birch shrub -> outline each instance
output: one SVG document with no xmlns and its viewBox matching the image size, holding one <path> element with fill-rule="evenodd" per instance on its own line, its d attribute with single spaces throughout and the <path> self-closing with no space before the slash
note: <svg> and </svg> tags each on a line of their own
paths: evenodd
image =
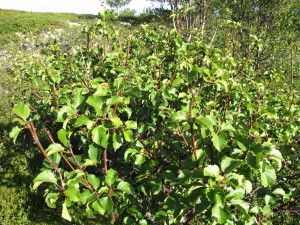
<svg viewBox="0 0 300 225">
<path fill-rule="evenodd" d="M 285 83 L 284 76 L 272 68 L 263 75 L 254 73 L 250 58 L 235 58 L 232 53 L 234 49 L 226 51 L 204 44 L 195 36 L 192 42 L 187 42 L 184 36 L 174 30 L 166 31 L 164 27 L 152 28 L 146 24 L 126 38 L 121 32 L 109 24 L 113 16 L 110 12 L 102 13 L 100 20 L 86 30 L 87 44 L 80 47 L 77 55 L 65 55 L 55 46 L 51 46 L 51 55 L 38 55 L 25 59 L 18 66 L 19 80 L 32 94 L 12 109 L 17 116 L 15 120 L 18 124 L 12 131 L 10 135 L 15 141 L 20 130 L 27 130 L 45 159 L 40 172 L 33 181 L 33 189 L 45 189 L 45 202 L 51 208 L 61 207 L 62 217 L 71 221 L 73 216 L 70 212 L 71 208 L 82 209 L 91 220 L 106 224 L 188 224 L 197 217 L 200 224 L 271 224 L 274 207 L 277 201 L 287 201 L 292 190 L 284 190 L 277 181 L 276 175 L 286 163 L 281 150 L 294 151 L 297 145 L 299 119 L 298 94 Z M 38 139 L 41 131 L 49 137 L 49 145 L 42 145 Z M 251 47 L 256 47 L 260 42 L 254 41 Z"/>
</svg>

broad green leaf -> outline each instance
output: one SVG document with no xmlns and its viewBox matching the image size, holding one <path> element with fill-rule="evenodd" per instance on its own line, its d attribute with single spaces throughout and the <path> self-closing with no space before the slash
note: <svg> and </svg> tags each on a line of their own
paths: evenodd
<svg viewBox="0 0 300 225">
<path fill-rule="evenodd" d="M 132 157 L 131 156 L 136 154 L 140 152 L 136 149 L 130 148 L 126 150 L 124 154 L 124 159 L 126 163 L 128 160 L 128 158 Z"/>
<path fill-rule="evenodd" d="M 208 115 L 206 116 L 201 116 L 197 117 L 195 121 L 199 124 L 203 125 L 204 126 L 210 130 L 212 131 L 214 126 L 216 125 L 216 118 L 212 117 L 214 116 Z"/>
<path fill-rule="evenodd" d="M 159 222 L 166 219 L 167 215 L 167 213 L 163 210 L 161 210 L 155 213 L 155 221 L 158 221 Z"/>
<path fill-rule="evenodd" d="M 89 182 L 96 191 L 97 189 L 100 185 L 100 179 L 93 174 L 89 174 L 88 177 L 87 176 Z"/>
<path fill-rule="evenodd" d="M 117 127 L 123 126 L 122 125 L 123 123 L 119 117 L 114 117 L 112 118 L 111 119 L 111 120 L 114 126 Z"/>
<path fill-rule="evenodd" d="M 125 122 L 126 128 L 127 129 L 137 129 L 137 122 L 135 121 L 130 120 Z"/>
<path fill-rule="evenodd" d="M 217 134 L 213 132 L 212 135 L 212 141 L 214 146 L 219 152 L 227 145 L 228 139 L 226 133 L 222 132 L 218 134 Z"/>
<path fill-rule="evenodd" d="M 221 169 L 224 173 L 228 174 L 230 173 L 237 168 L 242 164 L 242 160 L 233 159 L 229 157 L 225 156 L 227 157 L 224 157 L 221 163 Z"/>
<path fill-rule="evenodd" d="M 38 175 L 34 180 L 35 184 L 37 182 L 40 184 L 44 182 L 48 182 L 50 183 L 57 184 L 57 180 L 54 174 L 51 170 L 45 170 L 39 174 Z M 40 185 L 34 185 L 34 189 L 35 189 Z"/>
<path fill-rule="evenodd" d="M 227 92 L 228 94 L 228 88 L 227 81 L 223 80 L 216 80 L 215 82 L 217 85 L 218 89 L 219 89 L 223 88 L 226 94 Z"/>
<path fill-rule="evenodd" d="M 219 176 L 220 170 L 218 166 L 216 165 L 207 165 L 209 166 L 205 167 L 203 173 L 204 171 L 204 176 L 208 176 L 215 177 Z"/>
<path fill-rule="evenodd" d="M 86 125 L 87 126 L 90 121 L 89 117 L 83 114 L 79 116 L 75 122 L 74 127 L 77 127 L 75 128 L 82 126 L 82 125 Z"/>
<path fill-rule="evenodd" d="M 55 153 L 64 151 L 64 149 L 61 145 L 57 143 L 52 143 L 54 144 L 50 144 L 46 150 L 48 156 L 49 156 Z"/>
<path fill-rule="evenodd" d="M 156 179 L 152 180 L 148 183 L 150 183 L 149 187 L 150 186 L 154 195 L 156 195 L 160 193 L 162 189 L 162 183 L 161 179 Z"/>
<path fill-rule="evenodd" d="M 262 210 L 264 216 L 269 217 L 267 216 L 272 216 L 273 214 L 273 212 L 270 206 L 271 205 L 265 205 Z"/>
<path fill-rule="evenodd" d="M 15 142 L 17 138 L 17 137 L 22 129 L 23 128 L 20 128 L 17 126 L 13 128 L 9 134 L 9 137 L 12 138 L 14 143 L 15 143 Z"/>
<path fill-rule="evenodd" d="M 121 103 L 123 101 L 123 97 L 119 96 L 114 96 L 106 100 L 106 104 L 110 106 L 110 105 L 114 105 L 118 103 Z"/>
<path fill-rule="evenodd" d="M 251 193 L 252 189 L 252 183 L 250 181 L 246 180 L 244 186 L 246 194 L 247 194 Z"/>
<path fill-rule="evenodd" d="M 13 109 L 13 112 L 16 114 L 25 121 L 26 121 L 27 117 L 28 118 L 30 114 L 30 108 L 26 105 L 24 103 L 20 103 L 16 105 L 15 105 Z"/>
<path fill-rule="evenodd" d="M 223 123 L 221 127 L 221 130 L 224 131 L 230 131 L 235 132 L 236 130 L 232 125 L 232 123 L 231 125 L 228 121 L 227 123 Z"/>
<path fill-rule="evenodd" d="M 123 144 L 123 140 L 122 136 L 118 135 L 119 134 L 114 133 L 112 138 L 113 142 L 113 144 L 114 150 L 115 150 L 119 149 L 122 145 Z"/>
<path fill-rule="evenodd" d="M 103 113 L 102 108 L 103 103 L 101 98 L 97 96 L 93 95 L 91 96 L 87 99 L 86 103 L 92 106 L 95 110 L 97 114 L 97 115 L 102 116 Z"/>
<path fill-rule="evenodd" d="M 113 210 L 113 202 L 111 198 L 112 197 L 103 197 L 99 200 L 100 202 L 100 203 L 108 214 L 112 212 Z"/>
<path fill-rule="evenodd" d="M 118 184 L 117 189 L 122 191 L 128 194 L 133 194 L 132 192 L 132 188 L 130 184 L 127 182 L 122 181 Z"/>
<path fill-rule="evenodd" d="M 139 221 L 139 225 L 148 225 L 147 221 L 144 219 L 140 220 Z"/>
<path fill-rule="evenodd" d="M 88 156 L 89 154 L 89 159 L 90 159 L 98 163 L 99 163 L 100 153 L 101 155 L 101 149 L 100 149 L 96 147 L 92 144 L 90 146 L 89 144 Z"/>
<path fill-rule="evenodd" d="M 179 111 L 174 113 L 171 115 L 171 121 L 174 122 L 181 122 L 187 119 L 187 113 L 183 111 Z"/>
<path fill-rule="evenodd" d="M 82 104 L 85 99 L 85 97 L 79 92 L 77 92 L 74 94 L 72 106 L 76 109 Z"/>
<path fill-rule="evenodd" d="M 64 192 L 65 196 L 67 196 L 71 201 L 75 202 L 79 202 L 81 201 L 79 188 L 74 186 L 69 186 Z"/>
<path fill-rule="evenodd" d="M 48 193 L 45 199 L 45 201 L 48 207 L 51 208 L 56 208 L 56 201 L 57 201 L 59 197 L 59 193 L 54 193 L 50 192 L 52 193 Z"/>
<path fill-rule="evenodd" d="M 212 209 L 211 215 L 214 220 L 221 224 L 224 224 L 230 216 L 230 215 L 229 211 L 225 208 L 225 209 L 217 205 L 215 205 Z"/>
<path fill-rule="evenodd" d="M 243 215 L 248 216 L 249 209 L 250 207 L 249 208 L 249 203 L 248 203 L 241 199 L 234 199 L 229 202 L 236 207 Z"/>
<path fill-rule="evenodd" d="M 111 95 L 111 91 L 109 87 L 109 84 L 107 83 L 103 83 L 99 85 L 98 84 L 96 92 L 94 94 L 95 96 L 106 97 L 104 96 L 109 96 Z"/>
<path fill-rule="evenodd" d="M 239 187 L 235 189 L 231 189 L 227 195 L 226 198 L 229 199 L 241 199 L 243 198 L 245 194 L 245 190 L 243 188 Z"/>
<path fill-rule="evenodd" d="M 92 131 L 92 138 L 93 142 L 105 148 L 107 148 L 108 142 L 109 133 L 108 135 L 107 132 L 107 128 L 101 125 L 97 127 L 95 127 Z"/>
<path fill-rule="evenodd" d="M 136 165 L 140 165 L 144 163 L 145 161 L 145 156 L 144 156 L 141 154 L 137 154 L 135 160 L 134 164 Z"/>
<path fill-rule="evenodd" d="M 127 142 L 132 142 L 133 140 L 133 134 L 132 130 L 125 130 L 123 133 L 124 137 Z"/>
<path fill-rule="evenodd" d="M 101 205 L 99 200 L 96 200 L 92 205 L 93 209 L 95 209 L 99 214 L 104 215 L 106 211 L 104 207 Z"/>
<path fill-rule="evenodd" d="M 269 157 L 276 165 L 278 169 L 281 169 L 282 165 L 282 161 L 284 161 L 284 159 L 280 151 L 274 148 L 273 147 L 269 153 L 268 152 Z"/>
<path fill-rule="evenodd" d="M 62 218 L 63 218 L 69 221 L 72 221 L 72 219 L 68 211 L 67 206 L 66 199 L 65 201 L 62 205 L 62 216 L 61 214 Z"/>
<path fill-rule="evenodd" d="M 96 194 L 92 193 L 87 189 L 82 193 L 81 194 L 81 202 L 84 204 L 88 203 L 95 200 L 97 198 Z"/>
<path fill-rule="evenodd" d="M 57 133 L 58 135 L 58 139 L 65 145 L 63 146 L 68 146 L 68 136 L 67 138 L 68 133 L 65 129 L 60 129 Z"/>
<path fill-rule="evenodd" d="M 271 193 L 275 195 L 280 195 L 284 196 L 285 195 L 285 191 L 281 188 L 278 188 L 276 189 Z"/>
<path fill-rule="evenodd" d="M 108 186 L 112 186 L 115 182 L 117 178 L 117 172 L 115 170 L 111 169 L 109 169 L 106 174 L 105 177 L 105 181 Z"/>
<path fill-rule="evenodd" d="M 273 186 L 276 180 L 276 173 L 274 168 L 269 162 L 264 160 L 260 163 L 261 165 L 260 171 L 261 175 L 261 183 L 264 187 L 268 187 Z"/>
</svg>

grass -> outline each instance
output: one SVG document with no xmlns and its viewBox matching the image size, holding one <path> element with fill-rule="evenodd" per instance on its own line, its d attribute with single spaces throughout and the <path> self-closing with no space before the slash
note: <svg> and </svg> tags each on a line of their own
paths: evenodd
<svg viewBox="0 0 300 225">
<path fill-rule="evenodd" d="M 29 12 L 13 10 L 6 10 L 0 9 L 0 47 L 2 47 L 9 42 L 13 42 L 18 40 L 18 36 L 17 33 L 29 33 L 27 32 L 37 33 L 44 29 L 55 28 L 59 28 L 64 26 L 68 22 L 81 22 L 89 20 L 95 17 L 92 15 L 81 15 L 69 13 L 51 13 Z"/>
</svg>

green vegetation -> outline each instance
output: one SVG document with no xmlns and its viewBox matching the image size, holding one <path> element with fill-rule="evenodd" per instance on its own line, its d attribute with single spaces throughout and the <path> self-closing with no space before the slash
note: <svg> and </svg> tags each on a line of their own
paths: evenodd
<svg viewBox="0 0 300 225">
<path fill-rule="evenodd" d="M 300 4 L 296 1 L 284 1 L 278 0 L 266 3 L 255 0 L 246 2 L 212 0 L 208 1 L 168 1 L 172 6 L 171 11 L 158 9 L 148 10 L 138 17 L 129 11 L 124 13 L 119 20 L 112 11 L 108 11 L 99 15 L 99 20 L 84 29 L 80 36 L 78 29 L 68 28 L 67 32 L 53 40 L 45 38 L 43 33 L 36 32 L 30 40 L 48 44 L 41 47 L 20 51 L 3 60 L 1 103 L 3 107 L 1 112 L 0 179 L 0 223 L 25 224 L 243 224 L 296 224 L 299 220 L 299 161 L 299 41 L 297 37 Z M 72 49 L 65 51 L 61 46 L 70 42 Z M 144 24 L 136 26 L 120 22 L 128 20 L 132 24 Z M 25 40 L 28 34 L 24 33 L 20 43 Z M 13 96 L 14 106 L 9 100 Z"/>
<path fill-rule="evenodd" d="M 14 42 L 18 41 L 17 33 L 30 33 L 28 32 L 38 33 L 42 30 L 54 28 L 58 28 L 65 27 L 66 22 L 82 22 L 82 19 L 94 19 L 94 16 L 88 15 L 80 15 L 68 13 L 46 13 L 30 12 L 11 10 L 6 10 L 0 9 L 0 47 L 10 42 Z"/>
</svg>

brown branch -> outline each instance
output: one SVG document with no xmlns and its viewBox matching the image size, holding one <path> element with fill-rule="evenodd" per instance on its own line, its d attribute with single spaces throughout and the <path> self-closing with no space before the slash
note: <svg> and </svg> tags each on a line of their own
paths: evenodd
<svg viewBox="0 0 300 225">
<path fill-rule="evenodd" d="M 78 161 L 77 160 L 75 156 L 72 148 L 70 144 L 71 143 L 68 143 L 69 147 L 69 150 L 72 157 L 78 169 L 82 172 L 84 172 L 83 179 L 86 186 L 90 191 L 92 194 L 94 191 L 92 187 L 88 181 L 88 180 L 82 167 Z"/>
<path fill-rule="evenodd" d="M 64 156 L 62 152 L 59 153 L 64 160 L 72 170 L 76 170 L 74 168 L 70 163 L 68 159 Z M 44 128 L 46 131 L 47 135 L 49 139 L 52 143 L 55 143 L 53 138 L 50 132 L 45 128 Z"/>
<path fill-rule="evenodd" d="M 51 167 L 57 172 L 59 172 L 59 169 L 55 163 L 50 159 L 45 150 L 41 144 L 39 139 L 36 133 L 36 131 L 33 123 L 32 121 L 28 123 L 27 126 L 30 131 L 32 137 L 34 141 L 34 144 L 36 144 L 46 160 L 49 162 Z"/>
<path fill-rule="evenodd" d="M 128 64 L 130 53 L 130 45 L 131 41 L 129 37 L 127 40 L 127 44 L 126 59 L 126 63 L 125 64 L 127 68 Z"/>
<path fill-rule="evenodd" d="M 104 149 L 103 154 L 103 173 L 106 175 L 108 169 L 106 168 L 108 168 L 107 165 L 107 149 Z"/>
<path fill-rule="evenodd" d="M 194 127 L 194 120 L 192 111 L 195 99 L 195 91 L 191 88 L 192 97 L 190 102 L 189 111 L 190 127 L 191 135 L 192 147 L 192 151 L 194 155 L 196 163 L 196 166 L 198 169 L 199 165 L 197 153 L 197 150 L 194 131 L 193 125 Z"/>
</svg>

